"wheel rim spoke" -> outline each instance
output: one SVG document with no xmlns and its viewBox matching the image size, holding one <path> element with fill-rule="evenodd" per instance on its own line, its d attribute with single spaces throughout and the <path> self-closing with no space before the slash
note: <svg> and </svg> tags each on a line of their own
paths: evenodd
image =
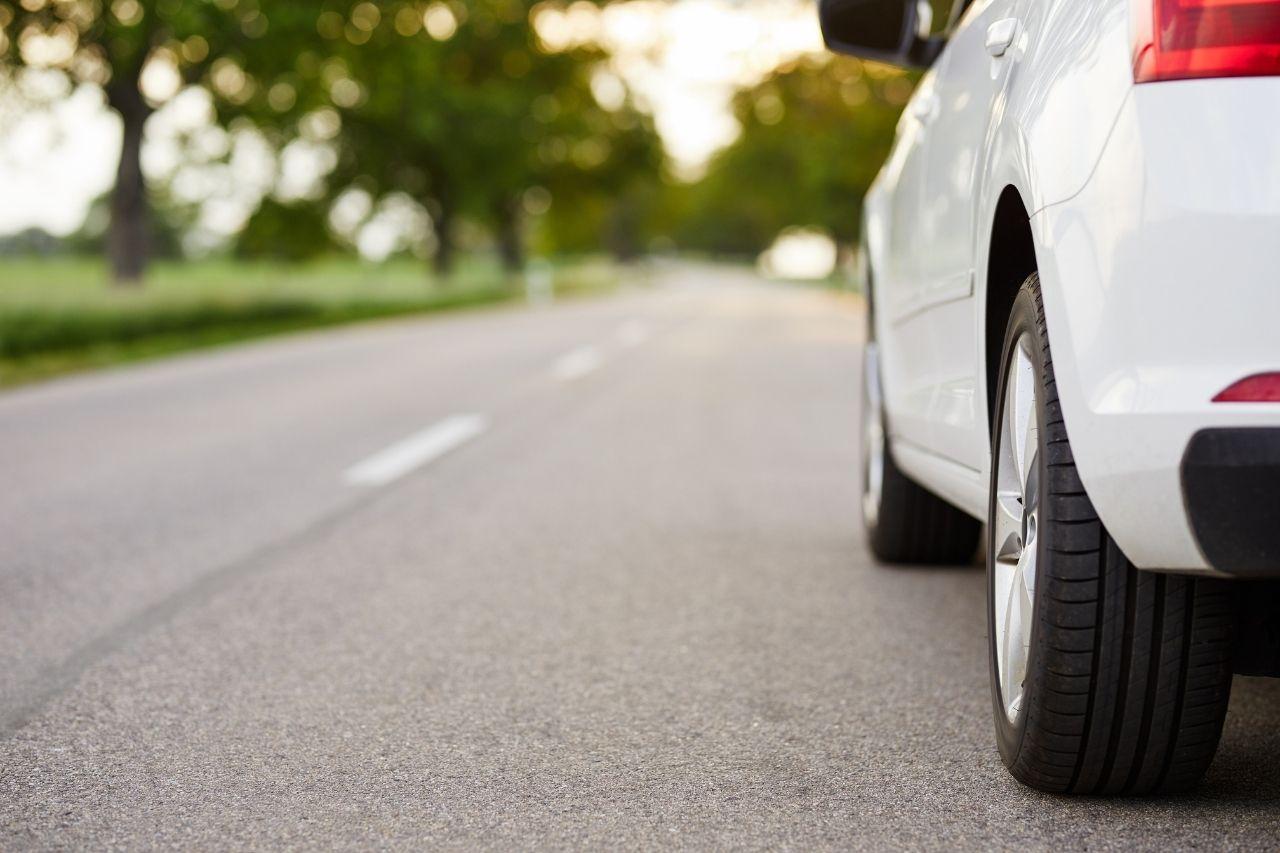
<svg viewBox="0 0 1280 853">
<path fill-rule="evenodd" d="M 1026 348 L 1024 338 L 1016 348 L 1011 385 L 1013 393 L 1012 404 L 1007 407 L 1011 429 L 1017 478 L 1023 489 L 1024 497 L 1029 474 L 1033 467 L 1037 446 L 1035 382 L 1035 371 Z"/>
<path fill-rule="evenodd" d="M 1008 588 L 1008 597 L 1004 605 L 1006 612 L 1005 624 L 1006 628 L 1003 640 L 1005 665 L 1001 674 L 1001 688 L 1007 713 L 1015 713 L 1020 704 L 1025 671 L 1025 651 L 1021 642 L 1024 632 L 1024 614 L 1021 601 L 1024 585 L 1021 581 L 1020 565 L 1013 573 L 1013 581 Z"/>
<path fill-rule="evenodd" d="M 1023 512 L 1021 495 L 1013 492 L 998 492 L 996 499 L 996 514 L 994 519 L 995 547 L 996 560 L 1004 562 L 1016 562 L 1022 551 L 1021 519 Z"/>
</svg>

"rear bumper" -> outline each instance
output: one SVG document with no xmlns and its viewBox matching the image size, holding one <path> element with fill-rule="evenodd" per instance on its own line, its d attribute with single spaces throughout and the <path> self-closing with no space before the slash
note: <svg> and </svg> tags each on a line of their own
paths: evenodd
<svg viewBox="0 0 1280 853">
<path fill-rule="evenodd" d="M 1280 112 L 1280 78 L 1177 82 L 1133 88 L 1091 179 L 1077 196 L 1033 215 L 1058 391 L 1080 476 L 1103 521 L 1125 554 L 1140 568 L 1170 571 L 1280 575 L 1280 564 L 1268 566 L 1258 550 L 1271 544 L 1228 543 L 1237 524 L 1256 529 L 1256 520 L 1228 522 L 1212 504 L 1229 499 L 1234 506 L 1261 487 L 1212 436 L 1219 430 L 1280 428 L 1280 404 L 1212 403 L 1215 394 L 1247 375 L 1280 369 L 1280 155 L 1269 126 Z M 1280 501 L 1271 498 L 1272 525 L 1280 529 Z"/>
<path fill-rule="evenodd" d="M 1192 438 L 1181 465 L 1181 477 L 1186 509 L 1194 535 L 1207 562 L 1216 570 L 1238 576 L 1269 576 L 1280 570 L 1280 428 L 1228 429 L 1204 429 Z"/>
</svg>

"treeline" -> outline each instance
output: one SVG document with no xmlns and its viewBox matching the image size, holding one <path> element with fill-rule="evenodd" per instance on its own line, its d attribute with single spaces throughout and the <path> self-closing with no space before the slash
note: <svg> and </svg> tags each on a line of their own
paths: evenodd
<svg viewBox="0 0 1280 853">
<path fill-rule="evenodd" d="M 636 110 L 625 90 L 606 107 L 591 89 L 604 55 L 585 47 L 553 52 L 540 43 L 533 21 L 539 10 L 517 0 L 367 0 L 357 3 L 261 3 L 257 0 L 112 0 L 0 0 L 0 61 L 10 73 L 33 67 L 58 70 L 74 84 L 97 84 L 123 125 L 123 141 L 104 242 L 115 278 L 135 282 L 145 273 L 157 230 L 141 158 L 144 126 L 161 103 L 154 96 L 155 78 L 173 77 L 178 86 L 201 86 L 212 94 L 221 127 L 253 126 L 279 155 L 295 144 L 323 148 L 329 168 L 320 189 L 303 198 L 267 197 L 237 243 L 237 251 L 296 257 L 323 251 L 333 237 L 324 211 L 345 194 L 356 190 L 378 206 L 389 198 L 407 200 L 430 215 L 426 252 L 442 270 L 451 267 L 461 220 L 482 224 L 495 235 L 506 265 L 519 266 L 524 252 L 523 220 L 531 211 L 547 219 L 552 242 L 604 241 L 604 235 L 581 233 L 631 216 L 616 209 L 632 197 L 635 182 L 650 183 L 661 168 L 662 149 L 648 117 Z M 597 212 L 599 223 L 572 222 L 575 204 Z"/>
<path fill-rule="evenodd" d="M 817 55 L 786 64 L 758 84 L 736 95 L 733 112 L 743 131 L 734 142 L 714 156 L 703 179 L 672 191 L 670 220 L 681 247 L 721 255 L 756 256 L 786 227 L 809 227 L 825 232 L 846 252 L 856 244 L 860 228 L 862 199 L 888 154 L 898 117 L 912 90 L 914 78 L 896 69 L 852 58 Z"/>
<path fill-rule="evenodd" d="M 608 249 L 624 259 L 659 244 L 739 255 L 759 252 L 786 226 L 819 226 L 847 245 L 857 233 L 860 200 L 884 155 L 911 81 L 893 71 L 853 60 L 816 57 L 783 67 L 734 101 L 742 136 L 713 159 L 703 180 L 687 185 L 667 179 L 663 150 L 650 118 L 607 67 L 607 56 L 590 45 L 551 50 L 539 37 L 537 16 L 560 9 L 555 0 L 383 0 L 265 3 L 257 0 L 0 0 L 0 72 L 13 79 L 27 68 L 53 69 L 74 85 L 97 85 L 124 127 L 116 183 L 105 202 L 103 248 L 117 282 L 140 282 L 154 253 L 176 247 L 182 230 L 198 217 L 164 187 L 148 187 L 140 158 L 145 125 L 154 112 L 183 88 L 200 87 L 211 96 L 217 126 L 238 133 L 250 128 L 282 169 L 290 156 L 308 158 L 322 178 L 300 193 L 271 186 L 231 246 L 236 255 L 298 260 L 332 251 L 343 236 L 333 223 L 339 210 L 365 221 L 378 215 L 409 222 L 417 245 L 403 246 L 448 273 L 460 242 L 477 227 L 485 230 L 507 267 L 520 268 L 530 239 L 542 253 Z"/>
</svg>

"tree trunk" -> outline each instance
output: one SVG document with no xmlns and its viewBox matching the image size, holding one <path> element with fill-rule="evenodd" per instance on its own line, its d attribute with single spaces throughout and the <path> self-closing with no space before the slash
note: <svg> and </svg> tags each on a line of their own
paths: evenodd
<svg viewBox="0 0 1280 853">
<path fill-rule="evenodd" d="M 108 254 L 114 283 L 121 286 L 139 285 L 147 268 L 150 251 L 149 226 L 149 206 L 145 178 L 140 165 L 144 126 L 152 110 L 143 98 L 136 81 L 123 80 L 108 87 L 108 104 L 123 120 L 123 137 L 115 187 L 112 193 L 110 207 L 111 218 L 107 244 Z"/>
<path fill-rule="evenodd" d="M 615 260 L 625 263 L 635 260 L 640 254 L 639 238 L 640 224 L 640 213 L 634 200 L 623 194 L 617 200 L 607 220 L 606 233 L 606 243 Z"/>
<path fill-rule="evenodd" d="M 454 268 L 456 252 L 454 229 L 454 214 L 451 206 L 437 199 L 437 214 L 435 218 L 434 225 L 436 239 L 436 249 L 432 259 L 434 272 L 442 278 L 450 276 Z"/>
<path fill-rule="evenodd" d="M 524 255 L 519 212 L 519 202 L 514 200 L 504 200 L 495 205 L 495 218 L 497 226 L 498 249 L 503 269 L 510 273 L 520 273 L 524 267 Z"/>
</svg>

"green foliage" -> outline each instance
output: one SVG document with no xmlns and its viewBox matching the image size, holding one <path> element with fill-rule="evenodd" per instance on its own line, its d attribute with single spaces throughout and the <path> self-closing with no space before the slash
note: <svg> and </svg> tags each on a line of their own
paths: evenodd
<svg viewBox="0 0 1280 853">
<path fill-rule="evenodd" d="M 650 122 L 627 101 L 604 108 L 592 94 L 591 83 L 604 58 L 601 51 L 579 47 L 555 52 L 541 44 L 533 26 L 534 5 L 520 0 L 371 0 L 265 4 L 258 0 L 0 0 L 0 69 L 34 66 L 59 70 L 74 82 L 100 85 L 125 123 L 126 139 L 140 139 L 142 124 L 157 105 L 143 97 L 144 69 L 173 69 L 185 85 L 201 84 L 214 95 L 219 122 L 228 128 L 247 118 L 279 149 L 298 139 L 334 149 L 339 159 L 318 203 L 282 208 L 283 200 L 268 201 L 236 244 L 237 253 L 301 259 L 330 248 L 318 211 L 347 188 L 358 187 L 378 198 L 405 193 L 433 215 L 436 234 L 422 238 L 440 242 L 447 254 L 458 217 L 486 224 L 495 232 L 508 259 L 517 264 L 527 213 L 536 214 L 539 245 L 555 249 L 598 248 L 606 234 L 637 217 L 613 213 L 615 195 L 634 205 L 636 176 L 656 174 L 663 154 Z M 146 192 L 137 163 L 137 146 L 125 146 L 122 171 L 131 175 L 126 193 L 115 192 L 108 244 L 124 257 L 147 250 Z M 586 223 L 578 211 L 593 211 L 598 219 Z"/>
<path fill-rule="evenodd" d="M 168 306 L 144 313 L 105 313 L 81 310 L 52 314 L 29 311 L 0 315 L 0 386 L 51 376 L 59 373 L 284 332 L 394 316 L 477 306 L 513 298 L 514 292 L 497 281 L 484 289 L 446 291 L 400 302 L 355 300 L 345 303 L 316 302 L 304 298 L 274 299 L 232 304 L 215 302 L 184 306 Z"/>
<path fill-rule="evenodd" d="M 571 160 L 548 163 L 541 171 L 539 188 L 546 188 L 549 205 L 539 236 L 542 250 L 549 253 L 586 252 L 605 247 L 616 257 L 626 259 L 640 254 L 652 235 L 654 214 L 660 203 L 661 177 L 665 168 L 665 153 L 650 118 L 629 105 L 614 112 L 584 112 L 578 117 L 587 127 L 577 145 L 587 150 L 586 164 Z"/>
<path fill-rule="evenodd" d="M 80 82 L 98 83 L 109 89 L 113 83 L 135 79 L 156 50 L 165 50 L 190 79 L 197 79 L 219 54 L 237 40 L 265 36 L 265 20 L 256 3 L 188 2 L 181 0 L 117 0 L 109 4 L 87 0 L 0 0 L 0 22 L 7 37 L 0 44 L 0 61 L 10 65 L 61 69 Z"/>
<path fill-rule="evenodd" d="M 665 155 L 650 118 L 639 110 L 599 49 L 580 46 L 553 51 L 540 41 L 533 22 L 540 7 L 524 0 L 330 0 L 268 4 L 256 0 L 0 0 L 0 68 L 34 65 L 59 69 L 73 80 L 102 85 L 113 107 L 135 130 L 155 106 L 142 98 L 141 73 L 150 63 L 176 70 L 184 83 L 204 86 L 214 97 L 219 123 L 228 128 L 253 127 L 279 152 L 296 143 L 323 150 L 334 159 L 332 171 L 307 199 L 268 197 L 234 242 L 236 256 L 291 261 L 312 259 L 335 249 L 327 209 L 344 192 L 358 188 L 376 202 L 406 196 L 430 215 L 434 228 L 422 229 L 419 256 L 434 249 L 442 266 L 449 266 L 460 219 L 486 226 L 510 266 L 519 266 L 525 238 L 544 253 L 587 252 L 607 247 L 619 257 L 634 257 L 662 233 L 691 249 L 754 255 L 787 226 L 819 226 L 847 245 L 856 237 L 862 197 L 888 151 L 898 110 L 910 92 L 911 78 L 889 68 L 848 58 L 810 57 L 784 67 L 736 98 L 734 109 L 742 135 L 710 163 L 705 178 L 694 185 L 664 186 Z M 170 203 L 161 188 L 148 194 L 159 215 L 151 227 L 137 204 L 111 207 L 112 230 L 104 237 L 134 236 L 117 254 L 127 257 L 139 243 L 172 251 L 195 216 Z M 946 0 L 938 0 L 938 25 L 946 18 Z M 134 197 L 143 193 L 140 171 L 134 180 Z M 132 220 L 132 229 L 115 228 L 122 217 Z"/>
<path fill-rule="evenodd" d="M 950 21 L 953 10 L 960 0 L 931 0 L 931 5 L 934 11 L 934 24 L 933 28 L 934 32 L 942 32 Z"/>
<path fill-rule="evenodd" d="M 493 264 L 465 263 L 450 281 L 432 280 L 417 264 L 397 261 L 376 266 L 348 260 L 298 264 L 238 263 L 213 261 L 157 264 L 147 290 L 120 291 L 106 287 L 102 265 L 77 259 L 5 261 L 0 278 L 0 385 L 77 369 L 261 335 L 368 319 L 475 306 L 519 297 L 521 293 Z M 554 290 L 559 294 L 597 292 L 615 284 L 618 273 L 608 265 L 578 261 L 553 269 Z"/>
<path fill-rule="evenodd" d="M 132 284 L 141 281 L 153 250 L 148 194 L 141 164 L 141 154 L 145 123 L 158 104 L 145 94 L 143 84 L 144 74 L 149 68 L 166 69 L 180 81 L 222 88 L 234 71 L 223 56 L 246 41 L 261 40 L 271 28 L 256 0 L 113 0 L 0 0 L 0 71 L 34 68 L 59 72 L 73 82 L 101 86 L 110 108 L 121 118 L 123 130 L 116 184 L 110 196 L 110 222 L 105 245 L 117 283 Z"/>
<path fill-rule="evenodd" d="M 184 234 L 191 224 L 197 211 L 190 206 L 175 203 L 166 191 L 153 192 L 153 214 L 147 225 L 148 240 L 152 257 L 173 260 L 183 257 L 182 241 Z M 110 217 L 110 194 L 105 194 L 91 201 L 85 220 L 76 232 L 59 240 L 59 247 L 63 253 L 90 256 L 104 254 L 106 247 L 106 230 Z"/>
<path fill-rule="evenodd" d="M 443 252 L 451 249 L 454 224 L 460 216 L 486 224 L 517 252 L 525 214 L 550 213 L 540 233 L 540 244 L 557 249 L 588 248 L 583 222 L 574 220 L 581 201 L 602 209 L 640 175 L 653 175 L 661 167 L 662 149 L 650 122 L 627 103 L 606 110 L 591 93 L 591 81 L 604 56 L 598 51 L 579 48 L 552 53 L 540 43 L 531 22 L 531 4 L 509 0 L 419 3 L 384 0 L 353 5 L 328 2 L 291 8 L 287 14 L 297 18 L 285 31 L 299 34 L 295 44 L 250 44 L 240 50 L 236 60 L 252 80 L 261 77 L 277 82 L 253 87 L 253 93 L 239 104 L 223 104 L 223 111 L 248 113 L 259 126 L 273 129 L 281 142 L 305 133 L 319 109 L 339 119 L 338 164 L 328 181 L 329 198 L 355 186 L 377 199 L 405 192 L 431 213 Z M 592 249 L 600 246 L 602 228 L 598 219 Z"/>
<path fill-rule="evenodd" d="M 888 154 L 898 116 L 911 91 L 912 80 L 896 70 L 852 58 L 810 57 L 782 68 L 735 99 L 735 114 L 743 130 L 737 140 L 714 157 L 702 181 L 675 194 L 677 241 L 686 248 L 752 256 L 765 248 L 783 228 L 811 226 L 826 230 L 839 244 L 852 245 L 859 231 L 862 199 Z"/>
<path fill-rule="evenodd" d="M 239 257 L 291 262 L 309 261 L 336 249 L 328 228 L 327 209 L 323 204 L 305 201 L 288 204 L 269 197 L 264 200 L 235 240 L 234 253 Z"/>
</svg>

